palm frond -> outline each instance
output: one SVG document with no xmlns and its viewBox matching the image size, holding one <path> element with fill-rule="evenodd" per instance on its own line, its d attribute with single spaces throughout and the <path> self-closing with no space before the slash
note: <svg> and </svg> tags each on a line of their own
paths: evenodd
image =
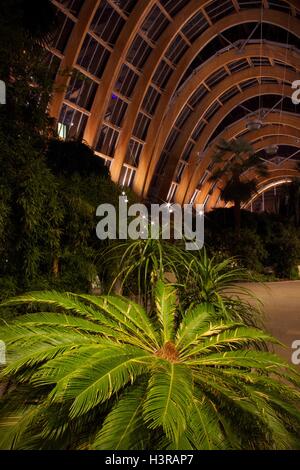
<svg viewBox="0 0 300 470">
<path fill-rule="evenodd" d="M 91 409 L 109 399 L 129 382 L 133 383 L 135 379 L 147 369 L 152 357 L 144 351 L 130 347 L 111 347 L 95 352 L 92 356 L 85 354 L 85 360 L 79 361 L 79 365 L 77 368 L 76 359 L 72 357 L 64 360 L 60 367 L 64 368 L 58 372 L 62 377 L 58 379 L 55 387 L 52 391 L 50 395 L 51 400 L 55 402 L 65 400 L 73 400 L 70 410 L 70 418 L 74 418 L 88 412 Z M 43 371 L 41 377 L 37 374 L 36 379 L 40 385 L 47 382 L 55 377 L 55 361 L 52 368 L 51 362 L 44 366 L 46 377 Z"/>
<path fill-rule="evenodd" d="M 207 329 L 207 324 L 211 319 L 211 318 L 214 313 L 214 309 L 212 305 L 206 304 L 201 304 L 196 307 L 189 310 L 184 317 L 177 332 L 176 339 L 176 346 L 178 350 L 189 347 L 197 338 L 200 332 Z"/>
<path fill-rule="evenodd" d="M 39 417 L 43 411 L 43 407 L 41 406 L 25 406 L 18 408 L 20 409 L 11 415 L 10 414 L 0 421 L 0 449 L 5 450 L 16 450 L 24 448 L 27 442 L 31 441 L 32 437 L 29 431 L 32 425 Z"/>
<path fill-rule="evenodd" d="M 143 409 L 143 403 L 141 399 L 145 394 L 147 388 L 145 384 L 140 384 L 125 392 L 109 414 L 108 414 L 100 431 L 97 435 L 93 444 L 93 448 L 97 450 L 142 450 L 146 447 L 149 436 L 145 426 L 142 413 Z"/>
<path fill-rule="evenodd" d="M 229 351 L 222 353 L 215 353 L 202 356 L 196 359 L 191 359 L 185 362 L 192 366 L 198 365 L 199 366 L 239 367 L 260 369 L 275 373 L 277 369 L 284 367 L 291 369 L 294 369 L 289 367 L 285 361 L 275 354 L 259 351 L 247 350 L 242 351 Z"/>
<path fill-rule="evenodd" d="M 211 354 L 215 352 L 219 352 L 231 350 L 240 350 L 252 346 L 259 346 L 265 344 L 266 342 L 271 343 L 278 343 L 271 335 L 255 328 L 252 328 L 228 324 L 223 326 L 223 331 L 217 330 L 217 331 L 210 327 L 211 329 L 203 330 L 194 336 L 193 343 L 194 348 L 181 353 L 181 357 L 186 359 L 198 357 L 202 355 Z M 219 328 L 216 324 L 214 328 Z"/>
<path fill-rule="evenodd" d="M 154 371 L 149 383 L 148 392 L 144 404 L 144 418 L 150 429 L 157 429 L 162 427 L 167 437 L 177 444 L 181 435 L 185 430 L 187 426 L 187 408 L 192 398 L 192 379 L 191 372 L 184 365 L 165 362 L 159 369 Z"/>
<path fill-rule="evenodd" d="M 175 319 L 174 317 L 176 309 L 176 290 L 171 286 L 166 284 L 159 280 L 156 287 L 155 298 L 156 308 L 158 320 L 161 326 L 161 332 L 163 344 L 174 339 L 174 329 Z"/>
<path fill-rule="evenodd" d="M 108 317 L 112 318 L 112 321 L 122 325 L 129 334 L 133 334 L 142 340 L 145 339 L 145 335 L 154 348 L 158 346 L 158 338 L 151 322 L 144 309 L 139 305 L 134 302 L 123 297 L 111 296 L 102 296 L 98 297 L 86 295 L 80 295 L 79 297 L 88 301 L 98 308 L 102 311 L 107 313 Z"/>
<path fill-rule="evenodd" d="M 230 428 L 230 424 L 226 420 L 222 419 L 215 406 L 204 396 L 203 396 L 198 392 L 193 396 L 192 405 L 189 418 L 189 425 L 186 433 L 194 449 L 203 450 L 227 450 L 231 448 L 239 449 L 240 445 L 237 438 Z"/>
</svg>

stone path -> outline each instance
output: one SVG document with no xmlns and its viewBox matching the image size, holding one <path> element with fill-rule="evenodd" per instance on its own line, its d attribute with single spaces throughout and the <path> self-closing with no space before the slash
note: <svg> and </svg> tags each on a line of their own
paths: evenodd
<svg viewBox="0 0 300 470">
<path fill-rule="evenodd" d="M 294 341 L 299 341 L 299 352 L 298 357 L 300 360 L 300 281 L 287 281 L 285 282 L 274 282 L 263 284 L 247 284 L 246 287 L 253 292 L 254 295 L 259 298 L 263 305 L 263 309 L 266 315 L 266 319 L 265 323 L 268 330 L 283 343 L 287 346 L 287 349 L 276 347 L 276 351 L 290 362 L 294 351 L 292 345 Z"/>
</svg>

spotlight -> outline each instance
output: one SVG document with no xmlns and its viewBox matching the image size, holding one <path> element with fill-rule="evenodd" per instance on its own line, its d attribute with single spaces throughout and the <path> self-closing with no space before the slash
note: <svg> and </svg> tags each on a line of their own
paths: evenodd
<svg viewBox="0 0 300 470">
<path fill-rule="evenodd" d="M 261 129 L 262 125 L 263 124 L 261 120 L 257 119 L 256 119 L 249 121 L 246 126 L 249 131 L 252 131 Z"/>
<path fill-rule="evenodd" d="M 277 154 L 279 149 L 279 146 L 275 144 L 271 144 L 273 145 L 268 146 L 265 150 L 267 154 L 267 155 L 272 156 Z"/>
</svg>

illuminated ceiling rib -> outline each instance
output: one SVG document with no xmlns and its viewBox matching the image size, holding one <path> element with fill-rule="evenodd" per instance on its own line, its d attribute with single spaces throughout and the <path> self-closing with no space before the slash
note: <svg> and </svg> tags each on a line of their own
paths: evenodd
<svg viewBox="0 0 300 470">
<path fill-rule="evenodd" d="M 272 181 L 269 179 L 262 181 L 259 182 L 257 193 L 253 196 L 251 200 L 242 207 L 245 209 L 250 208 L 257 198 L 259 198 L 262 194 L 271 189 L 279 187 L 283 185 L 285 185 L 292 182 L 294 180 L 290 177 L 288 177 L 288 171 L 287 169 L 285 173 L 284 171 L 284 177 L 282 176 L 278 176 L 278 175 L 272 178 Z"/>
<path fill-rule="evenodd" d="M 147 198 L 152 186 L 159 187 L 153 180 L 171 134 L 173 148 L 165 168 L 164 181 L 157 196 L 166 197 L 183 157 L 190 153 L 189 167 L 181 176 L 175 197 L 182 202 L 191 198 L 205 169 L 205 165 L 197 166 L 197 175 L 191 175 L 198 153 L 204 150 L 222 120 L 243 102 L 255 97 L 255 85 L 262 95 L 280 95 L 280 86 L 285 96 L 300 67 L 299 42 L 300 9 L 298 0 L 273 0 L 268 2 L 257 0 L 209 0 L 52 0 L 58 11 L 60 27 L 49 50 L 49 63 L 54 64 L 58 72 L 50 112 L 68 132 L 70 137 L 81 137 L 109 164 L 113 180 L 132 185 L 138 194 Z M 190 100 L 201 84 L 206 90 L 189 112 Z M 288 29 L 291 46 L 286 48 L 283 31 Z M 261 44 L 259 31 L 269 31 L 269 37 Z M 270 43 L 270 31 L 274 32 L 275 43 Z M 177 133 L 173 131 L 178 122 L 181 127 Z"/>
<path fill-rule="evenodd" d="M 251 143 L 255 142 L 253 146 L 256 152 L 260 151 L 273 142 L 273 136 L 275 135 L 281 144 L 290 145 L 296 147 L 300 147 L 299 133 L 300 125 L 300 116 L 285 115 L 284 118 L 285 125 L 278 127 L 281 122 L 281 117 L 280 113 L 275 113 L 269 115 L 265 123 L 272 124 L 257 131 L 250 132 L 248 135 L 249 142 Z M 228 130 L 223 133 L 220 137 L 230 140 L 238 136 L 245 127 L 245 120 L 237 123 Z M 202 186 L 196 203 L 204 203 L 206 200 L 213 187 L 213 183 L 205 181 Z M 210 196 L 209 207 L 213 206 L 217 199 L 220 193 L 221 182 L 218 183 Z M 209 166 L 214 149 L 211 147 L 206 156 L 206 170 Z M 198 187 L 198 176 L 195 176 L 191 182 L 191 194 Z M 294 167 L 293 163 L 289 161 L 287 165 Z M 273 125 L 277 123 L 277 127 Z M 203 174 L 206 173 L 204 169 Z M 200 171 L 198 175 L 202 174 Z"/>
</svg>

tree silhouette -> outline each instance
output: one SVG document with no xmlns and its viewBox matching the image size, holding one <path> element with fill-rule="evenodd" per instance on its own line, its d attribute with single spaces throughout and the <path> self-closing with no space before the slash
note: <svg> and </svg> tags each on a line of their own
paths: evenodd
<svg viewBox="0 0 300 470">
<path fill-rule="evenodd" d="M 213 157 L 214 163 L 219 167 L 211 174 L 210 181 L 217 181 L 221 179 L 225 180 L 225 184 L 221 192 L 221 197 L 224 202 L 234 202 L 235 223 L 236 233 L 240 235 L 241 217 L 241 204 L 249 200 L 256 191 L 258 182 L 257 177 L 244 177 L 247 170 L 254 169 L 258 176 L 268 176 L 268 171 L 266 165 L 261 159 L 259 155 L 255 153 L 254 149 L 246 140 L 242 139 L 233 140 L 229 142 L 223 139 L 216 145 L 216 151 Z"/>
</svg>

